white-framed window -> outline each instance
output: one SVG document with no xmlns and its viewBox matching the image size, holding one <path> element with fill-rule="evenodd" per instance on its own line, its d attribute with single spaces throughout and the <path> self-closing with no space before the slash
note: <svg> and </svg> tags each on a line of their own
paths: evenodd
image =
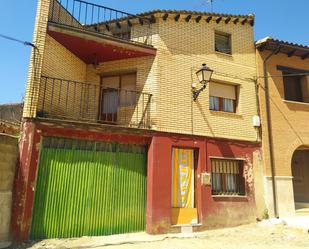
<svg viewBox="0 0 309 249">
<path fill-rule="evenodd" d="M 237 102 L 237 86 L 235 85 L 212 82 L 209 85 L 210 89 L 209 98 L 209 109 L 215 111 L 220 111 L 234 113 L 236 112 Z"/>
</svg>

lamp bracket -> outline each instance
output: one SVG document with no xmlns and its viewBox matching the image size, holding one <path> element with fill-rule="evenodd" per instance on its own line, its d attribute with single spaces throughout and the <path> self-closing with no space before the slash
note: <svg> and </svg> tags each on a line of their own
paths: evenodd
<svg viewBox="0 0 309 249">
<path fill-rule="evenodd" d="M 197 90 L 193 90 L 193 100 L 196 101 L 201 92 L 205 90 L 206 86 L 206 84 L 204 84 L 201 88 Z"/>
</svg>

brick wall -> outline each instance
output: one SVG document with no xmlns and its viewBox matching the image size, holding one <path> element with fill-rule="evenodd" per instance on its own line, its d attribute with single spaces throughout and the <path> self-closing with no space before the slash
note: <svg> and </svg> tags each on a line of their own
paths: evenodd
<svg viewBox="0 0 309 249">
<path fill-rule="evenodd" d="M 159 34 L 160 38 L 156 46 L 158 49 L 158 68 L 160 77 L 159 94 L 157 97 L 158 106 L 157 111 L 160 118 L 159 129 L 165 131 L 174 131 L 182 133 L 191 133 L 201 135 L 232 138 L 248 140 L 255 140 L 256 136 L 256 132 L 252 126 L 252 116 L 257 114 L 256 107 L 255 87 L 253 81 L 247 80 L 249 78 L 253 79 L 255 75 L 255 59 L 253 43 L 253 29 L 249 24 L 245 25 L 229 23 L 229 24 L 222 23 L 218 24 L 214 21 L 207 23 L 204 21 L 197 23 L 193 20 L 188 23 L 181 19 L 176 23 L 172 18 L 165 22 L 161 19 L 159 25 Z M 209 86 L 199 97 L 196 103 L 192 102 L 191 86 L 193 82 L 198 82 L 195 73 L 200 67 L 202 63 L 206 63 L 211 68 L 216 71 L 212 78 L 215 80 L 239 85 L 240 91 L 238 113 L 232 114 L 209 111 Z M 232 56 L 223 54 L 216 53 L 214 47 L 214 34 L 215 30 L 223 31 L 231 34 L 232 40 Z"/>
<path fill-rule="evenodd" d="M 291 162 L 294 151 L 300 146 L 309 146 L 309 129 L 308 124 L 309 120 L 308 116 L 309 108 L 309 104 L 305 103 L 299 103 L 284 101 L 284 92 L 283 77 L 269 77 L 269 84 L 270 106 L 274 152 L 275 170 L 277 176 L 292 176 L 291 169 Z M 309 70 L 309 59 L 303 60 L 297 56 L 288 57 L 287 55 L 279 53 L 278 55 L 275 55 L 268 61 L 267 66 L 268 75 L 277 76 L 282 76 L 281 71 L 278 71 L 276 67 L 279 65 L 297 69 Z M 267 128 L 267 119 L 266 114 L 264 82 L 263 78 L 259 78 L 259 92 L 262 128 L 262 144 L 264 157 L 265 173 L 269 177 L 271 174 L 270 162 L 269 155 L 269 144 Z M 257 51 L 258 76 L 263 76 L 263 63 L 262 59 L 266 57 L 271 51 L 267 51 L 261 52 Z"/>
<path fill-rule="evenodd" d="M 255 52 L 253 40 L 253 28 L 248 24 L 218 24 L 214 21 L 209 23 L 203 22 L 198 23 L 194 21 L 188 23 L 181 19 L 176 23 L 172 18 L 165 21 L 158 17 L 157 23 L 152 26 L 152 43 L 158 50 L 155 58 L 149 57 L 102 63 L 96 70 L 87 71 L 88 79 L 96 74 L 116 72 L 130 70 L 136 70 L 138 75 L 137 80 L 137 86 L 138 90 L 150 91 L 153 95 L 151 117 L 153 128 L 162 131 L 190 134 L 213 136 L 255 141 L 257 134 L 252 125 L 252 117 L 257 114 L 257 105 L 254 78 L 256 74 L 255 67 Z M 195 73 L 204 62 L 215 71 L 213 80 L 239 85 L 240 90 L 238 112 L 234 114 L 209 111 L 209 86 L 200 96 L 196 103 L 192 102 L 191 84 L 197 81 Z M 214 30 L 229 32 L 232 36 L 232 47 L 233 55 L 227 55 L 214 52 Z"/>
<path fill-rule="evenodd" d="M 193 19 L 187 23 L 182 16 L 177 23 L 171 18 L 164 21 L 157 13 L 157 22 L 151 26 L 152 43 L 157 50 L 157 55 L 118 61 L 105 62 L 97 66 L 83 64 L 72 54 L 51 38 L 45 35 L 41 37 L 45 42 L 42 48 L 45 54 L 42 73 L 48 76 L 90 82 L 99 85 L 101 73 L 117 73 L 127 71 L 137 71 L 137 90 L 153 94 L 150 113 L 152 129 L 161 131 L 208 136 L 221 137 L 253 141 L 257 140 L 257 134 L 252 125 L 252 117 L 257 114 L 257 108 L 254 78 L 256 74 L 253 29 L 249 22 L 243 25 L 239 22 L 238 24 L 222 22 L 218 24 L 213 20 L 208 23 L 203 19 L 197 24 Z M 195 74 L 203 62 L 214 70 L 213 80 L 230 84 L 236 84 L 239 88 L 239 102 L 236 114 L 210 111 L 209 106 L 209 86 L 200 96 L 197 102 L 192 102 L 191 84 L 198 81 Z M 232 38 L 232 55 L 216 53 L 214 49 L 214 30 L 230 33 Z M 133 27 L 132 34 L 141 33 L 141 26 Z M 149 27 L 144 26 L 149 35 Z M 42 21 L 41 27 L 46 24 Z"/>
<path fill-rule="evenodd" d="M 25 96 L 24 103 L 23 117 L 30 118 L 35 117 L 37 112 L 38 99 L 40 83 L 41 72 L 42 66 L 42 62 L 45 50 L 45 42 L 47 27 L 48 16 L 50 5 L 51 0 L 38 0 L 36 17 L 34 29 L 33 40 L 33 44 L 37 47 L 32 49 L 29 66 L 27 84 Z"/>
</svg>

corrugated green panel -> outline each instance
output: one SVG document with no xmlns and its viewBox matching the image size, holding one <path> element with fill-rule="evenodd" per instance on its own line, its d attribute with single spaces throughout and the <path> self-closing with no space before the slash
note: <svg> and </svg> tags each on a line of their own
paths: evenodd
<svg viewBox="0 0 309 249">
<path fill-rule="evenodd" d="M 146 184 L 146 153 L 112 152 L 99 151 L 50 148 L 43 148 L 41 152 L 39 168 L 37 179 L 31 234 L 31 239 L 57 238 L 104 235 L 145 230 Z"/>
</svg>

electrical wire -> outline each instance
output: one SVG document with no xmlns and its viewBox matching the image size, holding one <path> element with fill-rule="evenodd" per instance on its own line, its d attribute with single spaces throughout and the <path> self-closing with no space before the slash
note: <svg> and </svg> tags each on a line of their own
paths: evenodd
<svg viewBox="0 0 309 249">
<path fill-rule="evenodd" d="M 239 76 L 228 73 L 224 73 L 219 71 L 214 71 L 215 74 L 223 76 L 241 80 L 250 81 L 255 81 L 256 79 L 265 78 L 264 76 L 255 76 L 254 78 L 250 78 L 240 77 Z M 294 73 L 282 75 L 268 75 L 267 78 L 281 78 L 297 76 L 309 76 L 309 70 L 308 72 L 302 73 Z M 167 49 L 162 46 L 158 46 L 157 48 L 159 48 L 163 51 L 161 52 L 169 52 L 170 50 L 174 50 L 179 52 L 186 53 L 191 52 L 188 50 L 177 48 L 178 47 L 169 46 L 169 49 Z M 199 55 L 197 54 L 193 56 L 196 57 L 203 59 L 207 59 L 209 61 L 218 61 L 212 58 L 208 58 L 204 55 Z M 251 69 L 252 70 L 257 70 L 253 68 L 255 67 L 249 66 L 247 66 L 243 64 L 237 63 L 229 63 L 229 64 L 238 66 L 242 67 L 246 67 Z"/>
<path fill-rule="evenodd" d="M 34 48 L 36 47 L 33 43 L 25 41 L 20 40 L 6 35 L 0 34 L 0 37 L 8 40 L 17 42 L 22 44 L 26 46 L 30 46 Z"/>
<path fill-rule="evenodd" d="M 309 76 L 309 71 L 305 73 L 286 74 L 284 75 L 269 75 L 265 77 L 269 78 L 281 78 L 288 77 L 303 76 Z M 257 76 L 257 78 L 266 78 L 263 76 Z"/>
</svg>

